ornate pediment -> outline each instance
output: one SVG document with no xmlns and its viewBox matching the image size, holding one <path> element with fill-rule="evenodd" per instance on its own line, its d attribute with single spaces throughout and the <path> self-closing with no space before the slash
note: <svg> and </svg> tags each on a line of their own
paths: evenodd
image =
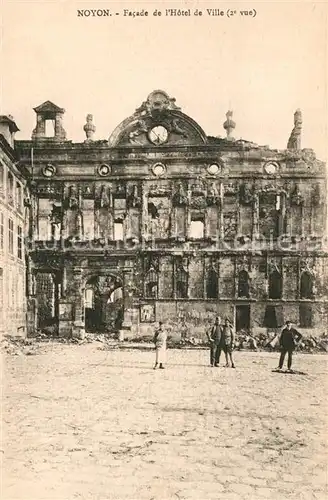
<svg viewBox="0 0 328 500">
<path fill-rule="evenodd" d="M 167 93 L 161 90 L 154 90 L 148 97 L 136 111 L 141 113 L 152 114 L 160 113 L 164 112 L 168 110 L 181 109 L 175 105 L 176 98 L 170 98 Z"/>
<path fill-rule="evenodd" d="M 58 114 L 57 113 L 63 114 L 65 111 L 64 109 L 59 107 L 50 101 L 49 100 L 34 108 L 34 111 L 39 114 L 50 113 Z"/>
<path fill-rule="evenodd" d="M 109 146 L 152 146 L 161 147 L 169 145 L 197 145 L 206 143 L 207 140 L 204 132 L 196 122 L 182 112 L 175 103 L 175 99 L 170 97 L 164 92 L 160 90 L 153 91 L 132 116 L 123 121 L 114 131 L 109 140 Z"/>
</svg>

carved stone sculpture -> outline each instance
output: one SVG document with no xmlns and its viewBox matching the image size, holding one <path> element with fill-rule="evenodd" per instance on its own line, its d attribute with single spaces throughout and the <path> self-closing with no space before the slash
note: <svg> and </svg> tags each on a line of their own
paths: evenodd
<svg viewBox="0 0 328 500">
<path fill-rule="evenodd" d="M 92 142 L 93 140 L 93 136 L 96 130 L 96 128 L 93 122 L 93 116 L 92 114 L 88 114 L 86 117 L 86 123 L 83 128 L 83 130 L 85 131 L 86 137 L 86 141 L 84 142 Z"/>
<path fill-rule="evenodd" d="M 134 185 L 132 188 L 131 192 L 128 194 L 127 199 L 127 208 L 140 208 L 141 206 L 141 198 L 138 194 L 138 189 L 137 185 Z"/>
<path fill-rule="evenodd" d="M 98 202 L 99 209 L 100 208 L 110 208 L 111 206 L 111 191 L 109 187 L 110 186 L 102 185 L 101 187 L 100 196 Z"/>
<path fill-rule="evenodd" d="M 291 196 L 290 200 L 292 205 L 294 205 L 298 206 L 302 204 L 303 200 L 302 196 L 299 189 L 299 186 L 296 184 L 292 192 L 291 191 Z"/>
<path fill-rule="evenodd" d="M 175 192 L 172 199 L 174 205 L 177 206 L 183 206 L 188 204 L 188 198 L 184 190 L 182 183 L 179 183 Z"/>
<path fill-rule="evenodd" d="M 253 198 L 253 193 L 251 188 L 246 184 L 242 184 L 239 189 L 239 200 L 242 205 L 248 205 L 252 203 L 254 196 Z"/>
<path fill-rule="evenodd" d="M 219 203 L 220 197 L 219 192 L 217 188 L 215 183 L 213 182 L 209 188 L 207 194 L 206 201 L 209 206 L 212 205 Z"/>
<path fill-rule="evenodd" d="M 78 190 L 76 186 L 75 185 L 71 185 L 69 188 L 68 199 L 68 204 L 69 208 L 74 209 L 78 208 L 79 204 L 79 199 Z"/>
</svg>

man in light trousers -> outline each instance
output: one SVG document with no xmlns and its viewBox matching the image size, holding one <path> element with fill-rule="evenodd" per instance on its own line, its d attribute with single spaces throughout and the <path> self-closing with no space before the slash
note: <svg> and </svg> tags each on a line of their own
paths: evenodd
<svg viewBox="0 0 328 500">
<path fill-rule="evenodd" d="M 159 366 L 160 369 L 164 369 L 164 364 L 166 361 L 167 336 L 167 332 L 163 329 L 163 324 L 160 320 L 158 329 L 155 332 L 153 341 L 155 346 L 156 355 L 156 359 L 154 369 L 155 369 Z"/>
</svg>

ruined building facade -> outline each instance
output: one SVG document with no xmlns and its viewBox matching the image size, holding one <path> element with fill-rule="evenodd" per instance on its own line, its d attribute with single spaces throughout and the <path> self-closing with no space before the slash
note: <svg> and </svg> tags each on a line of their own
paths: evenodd
<svg viewBox="0 0 328 500">
<path fill-rule="evenodd" d="M 26 279 L 24 242 L 25 222 L 25 213 L 24 200 L 26 193 L 27 172 L 18 163 L 17 155 L 14 149 L 14 135 L 19 129 L 11 116 L 0 115 L 0 122 L 0 337 L 4 334 L 24 334 L 26 330 L 26 294 L 25 287 Z"/>
<path fill-rule="evenodd" d="M 325 245 L 326 199 L 325 165 L 316 158 L 312 150 L 300 149 L 302 118 L 298 110 L 294 117 L 294 126 L 286 150 L 275 150 L 233 138 L 235 124 L 229 111 L 224 124 L 226 138 L 208 137 L 195 121 L 180 110 L 175 101 L 162 91 L 153 91 L 140 107 L 114 130 L 108 140 L 96 140 L 92 115 L 88 115 L 84 128 L 86 141 L 74 144 L 66 136 L 63 119 L 64 110 L 48 101 L 36 108 L 36 124 L 31 140 L 16 141 L 16 149 L 21 165 L 28 169 L 31 178 L 28 211 L 29 242 L 27 264 L 28 332 L 51 327 L 60 335 L 78 335 L 82 332 L 121 331 L 127 337 L 149 332 L 157 320 L 173 324 L 183 323 L 192 333 L 205 332 L 206 325 L 218 314 L 233 321 L 237 329 L 261 330 L 280 327 L 287 318 L 306 330 L 327 325 L 328 305 L 327 274 L 328 256 Z M 54 125 L 52 138 L 47 133 L 48 123 Z"/>
</svg>

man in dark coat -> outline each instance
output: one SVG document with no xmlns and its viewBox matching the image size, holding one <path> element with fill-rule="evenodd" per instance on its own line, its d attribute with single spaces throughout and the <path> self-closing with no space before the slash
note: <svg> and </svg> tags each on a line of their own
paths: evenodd
<svg viewBox="0 0 328 500">
<path fill-rule="evenodd" d="M 293 371 L 291 370 L 292 364 L 292 355 L 295 348 L 300 340 L 301 340 L 302 336 L 296 329 L 292 327 L 292 323 L 289 321 L 287 321 L 285 326 L 282 331 L 280 337 L 280 344 L 281 352 L 278 369 L 281 370 L 283 366 L 286 353 L 288 353 L 288 357 L 287 364 L 288 371 Z"/>
<path fill-rule="evenodd" d="M 219 316 L 217 316 L 214 324 L 211 328 L 208 334 L 208 338 L 210 343 L 210 364 L 213 368 L 213 366 L 218 366 L 219 361 L 222 348 L 222 329 L 220 324 L 221 320 Z"/>
</svg>

